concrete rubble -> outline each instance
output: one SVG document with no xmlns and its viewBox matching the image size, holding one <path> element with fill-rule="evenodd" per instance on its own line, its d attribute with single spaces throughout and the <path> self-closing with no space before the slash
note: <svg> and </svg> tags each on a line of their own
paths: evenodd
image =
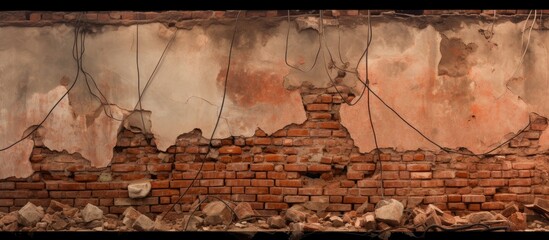
<svg viewBox="0 0 549 240">
<path fill-rule="evenodd" d="M 141 182 L 133 183 L 129 184 L 127 188 L 128 188 L 129 197 L 135 199 L 144 198 L 148 195 L 151 190 L 151 183 L 147 181 L 148 182 Z"/>
<path fill-rule="evenodd" d="M 281 231 L 289 232 L 342 231 L 362 232 L 395 231 L 440 231 L 458 228 L 463 231 L 486 230 L 486 226 L 501 231 L 549 231 L 549 221 L 541 214 L 522 205 L 510 203 L 502 211 L 482 211 L 456 216 L 449 211 L 439 209 L 436 205 L 430 204 L 426 206 L 407 209 L 401 208 L 402 204 L 396 200 L 390 199 L 378 204 L 376 209 L 372 212 L 349 211 L 344 213 L 331 212 L 327 213 L 322 211 L 318 213 L 299 204 L 295 204 L 280 215 L 262 216 L 255 211 L 248 202 L 236 204 L 222 201 L 213 201 L 205 204 L 201 210 L 194 212 L 192 216 L 187 212 L 175 213 L 170 217 L 162 218 L 150 213 L 143 213 L 130 206 L 119 216 L 112 214 L 103 214 L 101 208 L 88 203 L 84 208 L 80 209 L 52 200 L 46 210 L 29 202 L 19 210 L 8 213 L 0 213 L 0 230 L 5 231 L 163 231 Z M 536 204 L 540 207 L 545 207 L 543 200 L 537 200 Z M 391 205 L 395 209 L 387 209 Z"/>
</svg>

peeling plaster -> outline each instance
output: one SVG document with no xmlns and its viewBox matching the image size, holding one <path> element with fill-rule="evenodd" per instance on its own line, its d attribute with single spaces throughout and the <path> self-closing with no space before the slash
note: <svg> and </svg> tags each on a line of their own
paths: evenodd
<svg viewBox="0 0 549 240">
<path fill-rule="evenodd" d="M 536 112 L 543 116 L 549 116 L 549 92 L 547 48 L 549 44 L 546 32 L 533 31 L 529 50 L 522 65 L 514 76 L 510 76 L 520 60 L 521 30 L 523 22 L 500 21 L 494 27 L 494 35 L 488 40 L 478 30 L 488 28 L 487 22 L 458 18 L 445 23 L 444 19 L 430 23 L 426 20 L 407 21 L 373 17 L 373 39 L 369 54 L 369 75 L 372 89 L 417 127 L 442 145 L 453 148 L 464 147 L 475 152 L 481 152 L 505 140 L 508 135 L 516 132 L 528 123 L 528 112 Z M 220 123 L 214 138 L 234 136 L 252 136 L 258 127 L 270 134 L 290 124 L 304 122 L 306 117 L 300 95 L 297 89 L 305 84 L 319 89 L 333 86 L 325 72 L 323 56 L 327 57 L 325 48 L 320 54 L 315 66 L 310 72 L 302 73 L 286 66 L 284 60 L 287 22 L 277 20 L 242 20 L 236 37 L 227 87 L 227 96 Z M 130 116 L 124 123 L 106 117 L 101 105 L 88 92 L 85 82 L 82 78 L 44 124 L 44 145 L 50 149 L 80 154 L 95 167 L 104 167 L 110 163 L 118 131 L 123 126 L 133 126 L 135 130 L 142 125 L 139 114 L 131 113 L 137 102 L 137 88 L 135 26 L 100 26 L 87 36 L 84 66 L 93 76 L 111 104 L 107 107 L 119 118 Z M 177 35 L 143 97 L 142 102 L 147 128 L 154 136 L 158 147 L 162 152 L 174 143 L 179 134 L 199 128 L 205 137 L 211 136 L 223 97 L 226 69 L 233 24 L 213 24 L 178 30 Z M 0 27 L 0 98 L 0 147 L 6 146 L 19 139 L 24 131 L 39 122 L 72 82 L 76 67 L 71 54 L 73 37 L 72 28 L 63 24 L 45 27 Z M 372 97 L 373 118 L 379 138 L 380 147 L 392 147 L 398 150 L 435 149 Z M 165 46 L 175 31 L 157 23 L 140 25 L 139 56 L 142 89 L 149 78 Z M 361 152 L 369 152 L 373 147 L 367 116 L 366 101 L 364 97 L 356 106 L 341 106 L 341 120 Z M 305 69 L 313 64 L 318 45 L 318 32 L 312 29 L 298 30 L 296 22 L 291 21 L 288 61 Z M 353 69 L 366 45 L 367 23 L 363 18 L 355 21 L 340 21 L 342 59 Z M 32 141 L 27 139 L 5 152 L 0 152 L 0 159 L 6 162 L 0 168 L 0 178 L 29 176 L 32 172 L 28 159 L 32 150 Z M 338 63 L 338 27 L 327 25 L 325 30 L 327 44 Z M 442 67 L 455 62 L 455 57 L 468 66 L 453 74 L 439 74 Z M 362 89 L 352 74 L 347 74 L 342 82 L 356 94 Z M 441 62 L 460 46 L 471 47 L 471 51 Z M 549 138 L 543 133 L 540 140 L 541 149 L 549 148 Z M 444 38 L 454 42 L 458 47 L 445 48 Z M 358 74 L 365 77 L 364 60 L 359 65 Z"/>
</svg>

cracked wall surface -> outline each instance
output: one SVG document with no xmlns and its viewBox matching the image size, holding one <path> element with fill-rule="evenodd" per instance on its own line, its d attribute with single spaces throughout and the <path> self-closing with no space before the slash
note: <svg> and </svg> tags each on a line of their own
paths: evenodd
<svg viewBox="0 0 549 240">
<path fill-rule="evenodd" d="M 546 31 L 532 31 L 529 48 L 519 69 L 512 75 L 520 62 L 523 21 L 502 20 L 495 22 L 493 38 L 488 39 L 478 30 L 490 28 L 491 21 L 464 17 L 412 20 L 382 16 L 372 18 L 373 38 L 369 53 L 369 75 L 372 89 L 413 124 L 442 145 L 453 148 L 464 147 L 474 152 L 482 152 L 504 141 L 527 125 L 529 113 L 533 112 L 549 117 L 548 97 Z M 211 135 L 222 100 L 228 56 L 234 21 L 204 22 L 191 28 L 176 31 L 158 23 L 139 25 L 139 54 L 141 89 L 145 85 L 172 34 L 177 34 L 142 99 L 147 131 L 152 133 L 159 150 L 164 151 L 174 144 L 178 135 L 198 128 L 206 139 Z M 220 124 L 213 138 L 225 138 L 231 136 L 252 136 L 259 127 L 269 135 L 293 123 L 302 124 L 306 119 L 298 87 L 325 88 L 333 86 L 326 74 L 325 63 L 329 62 L 327 49 L 323 48 L 312 71 L 305 73 L 287 67 L 284 62 L 287 24 L 284 20 L 242 19 L 239 24 L 233 48 L 226 100 Z M 0 88 L 3 93 L 0 97 L 0 148 L 18 140 L 28 128 L 39 123 L 72 82 L 77 70 L 72 55 L 73 27 L 62 24 L 40 27 L 0 27 Z M 89 93 L 81 75 L 75 88 L 63 99 L 43 125 L 43 144 L 52 150 L 79 153 L 95 167 L 105 167 L 111 162 L 117 134 L 124 125 L 140 129 L 140 116 L 131 115 L 131 123 L 124 124 L 105 115 L 104 108 Z M 107 108 L 119 119 L 129 116 L 138 101 L 136 58 L 136 26 L 91 26 L 92 32 L 87 35 L 83 63 L 111 104 Z M 354 68 L 365 46 L 368 29 L 366 17 L 341 18 L 339 28 L 332 24 L 325 25 L 323 43 L 327 44 L 337 64 L 339 47 L 343 62 L 349 62 L 349 71 Z M 403 123 L 372 96 L 372 114 L 381 147 L 400 150 L 437 149 Z M 367 101 L 363 99 L 355 106 L 341 106 L 341 122 L 348 130 L 360 152 L 368 152 L 374 148 L 366 108 Z M 317 30 L 307 28 L 299 30 L 292 20 L 288 48 L 288 62 L 305 69 L 313 64 L 318 42 Z M 15 147 L 0 153 L 0 158 L 7 163 L 0 166 L 0 178 L 29 176 L 33 172 L 29 160 L 33 144 L 28 138 Z M 353 74 L 347 74 L 338 85 L 351 88 L 353 95 L 358 95 L 362 87 Z M 539 141 L 540 151 L 549 148 L 549 138 L 543 133 Z M 357 71 L 364 78 L 364 58 Z M 331 70 L 331 77 L 337 77 L 337 71 Z"/>
</svg>

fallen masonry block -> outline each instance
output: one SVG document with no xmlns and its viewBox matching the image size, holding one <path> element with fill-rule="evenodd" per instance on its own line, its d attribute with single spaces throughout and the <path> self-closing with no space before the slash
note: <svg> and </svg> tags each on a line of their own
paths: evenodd
<svg viewBox="0 0 549 240">
<path fill-rule="evenodd" d="M 375 217 L 376 221 L 387 223 L 388 225 L 395 226 L 399 225 L 402 217 L 404 208 L 403 204 L 398 201 L 394 199 L 387 200 L 383 200 L 379 201 L 376 205 L 375 213 Z"/>
<path fill-rule="evenodd" d="M 241 202 L 233 209 L 238 220 L 249 218 L 255 215 L 258 215 L 253 209 L 249 203 L 245 202 Z"/>
<path fill-rule="evenodd" d="M 286 227 L 286 223 L 284 219 L 280 216 L 276 215 L 277 216 L 272 216 L 267 219 L 267 224 L 272 228 L 278 229 Z"/>
<path fill-rule="evenodd" d="M 494 220 L 495 218 L 496 217 L 489 212 L 485 211 L 480 211 L 482 212 L 478 212 L 472 213 L 467 216 L 467 220 L 471 223 L 479 223 L 485 221 Z"/>
<path fill-rule="evenodd" d="M 209 203 L 204 207 L 204 208 L 202 212 L 205 214 L 204 223 L 206 225 L 217 225 L 222 224 L 227 225 L 231 223 L 233 218 L 231 209 L 224 203 L 221 201 L 214 201 Z"/>
<path fill-rule="evenodd" d="M 94 220 L 99 220 L 103 218 L 103 211 L 99 208 L 89 203 L 85 206 L 85 208 L 81 211 L 82 217 L 82 219 L 86 222 L 90 222 Z"/>
<path fill-rule="evenodd" d="M 44 216 L 44 212 L 42 208 L 36 206 L 30 202 L 28 202 L 25 206 L 18 211 L 18 223 L 25 226 L 33 226 L 41 220 Z"/>
</svg>

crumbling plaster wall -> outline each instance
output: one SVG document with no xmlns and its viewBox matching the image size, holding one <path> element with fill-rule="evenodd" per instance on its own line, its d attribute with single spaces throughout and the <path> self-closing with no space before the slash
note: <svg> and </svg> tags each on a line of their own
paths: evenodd
<svg viewBox="0 0 549 240">
<path fill-rule="evenodd" d="M 475 152 L 484 151 L 505 140 L 528 123 L 528 113 L 533 112 L 549 117 L 547 71 L 546 32 L 533 30 L 529 48 L 517 73 L 511 76 L 520 61 L 522 21 L 503 19 L 495 23 L 493 38 L 487 39 L 478 30 L 490 28 L 491 22 L 469 17 L 404 19 L 382 16 L 372 18 L 373 38 L 369 53 L 369 75 L 372 89 L 413 124 L 439 143 L 452 148 L 464 147 Z M 154 136 L 158 148 L 163 151 L 173 144 L 178 135 L 198 128 L 206 138 L 210 136 L 220 109 L 234 20 L 215 21 L 203 20 L 193 27 L 176 31 L 158 23 L 139 25 L 139 57 L 141 88 L 145 85 L 172 34 L 177 34 L 142 100 L 143 109 L 150 112 L 150 131 Z M 292 123 L 302 123 L 306 118 L 298 88 L 303 84 L 315 88 L 324 88 L 332 86 L 324 67 L 328 52 L 323 48 L 312 72 L 302 73 L 287 67 L 284 62 L 287 23 L 283 20 L 263 19 L 241 19 L 236 33 L 227 88 L 227 98 L 221 121 L 214 138 L 233 136 L 252 136 L 258 127 L 270 134 Z M 40 122 L 73 81 L 77 71 L 76 64 L 72 57 L 73 27 L 63 24 L 41 27 L 0 27 L 0 76 L 0 148 L 20 139 L 26 130 Z M 107 166 L 112 158 L 117 134 L 124 123 L 106 116 L 100 104 L 92 98 L 81 75 L 76 85 L 42 125 L 43 145 L 53 150 L 79 153 L 97 167 Z M 119 120 L 129 115 L 138 101 L 136 58 L 136 25 L 128 26 L 93 26 L 86 38 L 83 66 L 93 76 L 111 104 L 109 108 Z M 381 147 L 390 147 L 399 150 L 436 149 L 398 119 L 372 96 L 372 114 Z M 365 17 L 342 18 L 339 29 L 329 24 L 324 28 L 325 42 L 336 58 L 340 33 L 342 58 L 354 66 L 366 45 L 367 21 Z M 364 97 L 356 106 L 341 106 L 341 120 L 362 153 L 374 149 Z M 313 63 L 318 43 L 317 30 L 297 29 L 292 21 L 288 47 L 289 63 L 305 68 Z M 0 178 L 28 176 L 33 172 L 28 161 L 34 144 L 28 139 L 0 154 Z M 358 94 L 362 87 L 349 73 L 342 82 Z M 549 146 L 547 136 L 541 135 L 540 152 Z M 132 126 L 141 127 L 140 118 L 134 116 Z M 358 71 L 364 78 L 365 70 L 362 62 Z"/>
</svg>

